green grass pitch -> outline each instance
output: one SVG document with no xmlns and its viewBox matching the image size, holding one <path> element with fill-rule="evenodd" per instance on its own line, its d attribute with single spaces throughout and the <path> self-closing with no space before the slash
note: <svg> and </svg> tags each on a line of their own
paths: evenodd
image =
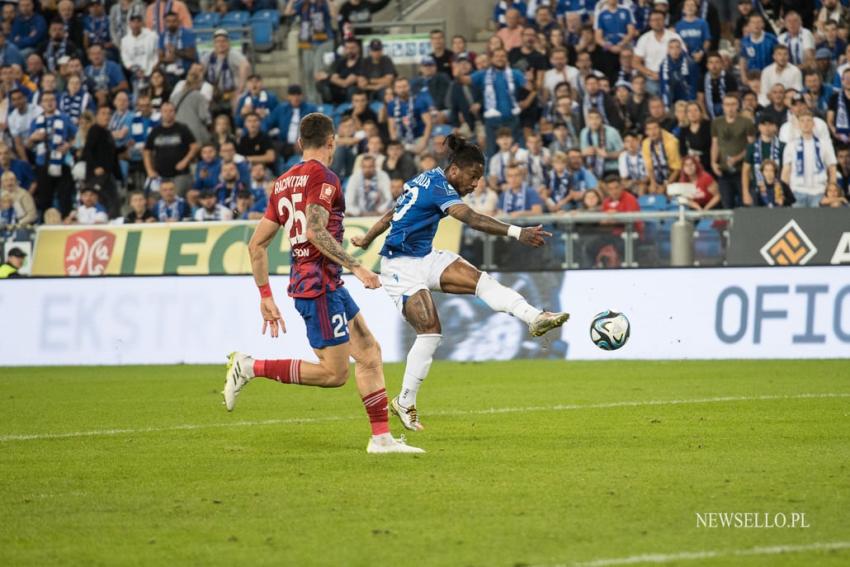
<svg viewBox="0 0 850 567">
<path fill-rule="evenodd" d="M 226 413 L 219 397 L 225 367 L 201 366 L 2 369 L 0 383 L 4 406 L 0 423 L 0 565 L 415 565 L 480 566 L 641 564 L 642 559 L 690 565 L 850 565 L 850 362 L 832 361 L 629 362 L 589 363 L 554 361 L 471 364 L 435 363 L 418 401 L 427 431 L 407 436 L 410 443 L 427 449 L 427 455 L 367 456 L 368 424 L 353 383 L 337 390 L 321 390 L 257 380 L 246 387 L 233 414 Z M 697 512 L 805 513 L 808 529 L 730 529 L 697 527 Z M 398 388 L 403 367 L 389 364 L 385 370 L 391 394 Z"/>
</svg>

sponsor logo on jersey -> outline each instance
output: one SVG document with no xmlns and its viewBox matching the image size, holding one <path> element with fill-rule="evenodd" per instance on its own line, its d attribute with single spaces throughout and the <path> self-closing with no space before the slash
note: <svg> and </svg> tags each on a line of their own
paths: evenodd
<svg viewBox="0 0 850 567">
<path fill-rule="evenodd" d="M 116 238 L 114 234 L 106 231 L 98 230 L 85 230 L 74 233 L 67 238 L 64 257 L 65 273 L 70 276 L 98 276 L 104 273 L 111 258 Z"/>
<path fill-rule="evenodd" d="M 792 219 L 783 227 L 761 248 L 760 253 L 768 264 L 784 266 L 793 265 L 804 265 L 817 253 L 817 249 L 809 238 L 796 221 Z"/>
<path fill-rule="evenodd" d="M 323 183 L 320 194 L 320 198 L 330 204 L 332 201 L 335 190 L 335 186 L 327 183 Z"/>
</svg>

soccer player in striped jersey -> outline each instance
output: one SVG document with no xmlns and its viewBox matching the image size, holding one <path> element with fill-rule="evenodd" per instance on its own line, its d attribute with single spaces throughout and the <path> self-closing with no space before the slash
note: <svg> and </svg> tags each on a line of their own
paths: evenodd
<svg viewBox="0 0 850 567">
<path fill-rule="evenodd" d="M 433 249 L 433 240 L 441 219 L 449 215 L 477 230 L 495 235 L 512 237 L 529 246 L 540 247 L 551 234 L 543 231 L 542 226 L 522 227 L 507 224 L 474 211 L 462 201 L 460 197 L 473 192 L 483 174 L 484 157 L 480 149 L 455 135 L 449 135 L 446 140 L 450 155 L 449 165 L 445 171 L 439 167 L 425 172 L 407 182 L 394 210 L 388 212 L 363 236 L 354 236 L 350 242 L 366 249 L 377 236 L 390 229 L 381 252 L 381 283 L 402 314 L 417 332 L 417 338 L 408 354 L 401 394 L 391 401 L 391 411 L 399 417 L 405 429 L 422 430 L 416 407 L 416 395 L 430 368 L 434 354 L 442 339 L 441 326 L 430 290 L 454 294 L 474 294 L 495 311 L 509 313 L 526 323 L 532 336 L 540 336 L 564 324 L 570 316 L 566 313 L 549 313 L 532 306 L 516 291 L 501 284 L 486 272 L 481 272 L 455 253 Z"/>
<path fill-rule="evenodd" d="M 403 440 L 393 438 L 389 430 L 387 401 L 380 348 L 341 279 L 342 266 L 348 269 L 370 290 L 381 286 L 378 276 L 345 251 L 342 244 L 345 201 L 338 177 L 328 168 L 335 151 L 335 134 L 332 120 L 323 114 L 312 113 L 301 119 L 299 141 L 303 151 L 303 160 L 277 179 L 265 213 L 248 244 L 253 274 L 261 296 L 260 310 L 263 318 L 263 334 L 268 329 L 274 338 L 285 332 L 285 324 L 273 297 L 269 281 L 267 248 L 282 226 L 291 244 L 292 263 L 288 291 L 305 323 L 309 341 L 318 359 L 318 363 L 295 359 L 259 360 L 238 352 L 230 354 L 223 394 L 228 411 L 232 410 L 241 389 L 254 377 L 263 377 L 283 383 L 323 387 L 341 387 L 348 379 L 350 357 L 355 359 L 355 378 L 373 431 L 367 447 L 368 453 L 423 453 L 421 449 L 406 445 Z"/>
</svg>

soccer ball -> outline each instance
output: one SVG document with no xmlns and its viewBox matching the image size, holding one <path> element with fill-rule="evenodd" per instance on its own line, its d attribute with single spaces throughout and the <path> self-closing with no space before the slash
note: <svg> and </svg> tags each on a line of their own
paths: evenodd
<svg viewBox="0 0 850 567">
<path fill-rule="evenodd" d="M 617 350 L 626 344 L 630 334 L 630 324 L 626 316 L 617 312 L 607 310 L 594 316 L 591 323 L 590 330 L 590 335 L 591 339 L 596 346 L 604 350 Z"/>
</svg>

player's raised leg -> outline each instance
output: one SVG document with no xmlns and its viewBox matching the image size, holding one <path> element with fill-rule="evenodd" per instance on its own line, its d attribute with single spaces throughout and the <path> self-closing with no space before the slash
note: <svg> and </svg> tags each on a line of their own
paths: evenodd
<svg viewBox="0 0 850 567">
<path fill-rule="evenodd" d="M 416 406 L 416 398 L 422 383 L 429 373 L 434 355 L 442 340 L 441 326 L 436 308 L 430 290 L 420 289 L 407 298 L 404 304 L 403 315 L 417 333 L 417 337 L 407 356 L 401 392 L 391 403 L 391 410 L 400 420 L 406 429 L 416 431 L 424 429 L 420 421 Z"/>
<path fill-rule="evenodd" d="M 372 427 L 372 436 L 367 447 L 367 452 L 379 454 L 388 453 L 424 453 L 424 450 L 407 445 L 403 438 L 395 440 L 390 433 L 388 419 L 387 398 L 380 346 L 368 328 L 362 314 L 356 314 L 349 322 L 351 353 L 355 361 L 355 376 L 361 397 Z"/>
<path fill-rule="evenodd" d="M 457 294 L 474 294 L 496 311 L 509 313 L 526 323 L 532 336 L 541 336 L 553 329 L 562 326 L 569 318 L 569 314 L 565 312 L 547 312 L 530 305 L 517 291 L 501 284 L 486 272 L 481 272 L 462 258 L 458 258 L 443 271 L 440 277 L 441 290 L 446 293 Z"/>
</svg>

